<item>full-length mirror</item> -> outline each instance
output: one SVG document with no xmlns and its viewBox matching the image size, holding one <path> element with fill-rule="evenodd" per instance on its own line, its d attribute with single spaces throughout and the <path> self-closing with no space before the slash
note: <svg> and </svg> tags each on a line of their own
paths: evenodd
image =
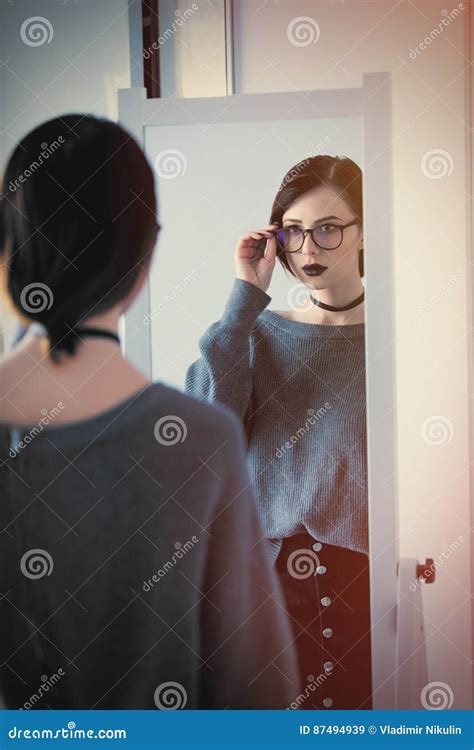
<svg viewBox="0 0 474 750">
<path fill-rule="evenodd" d="M 386 479 L 393 473 L 392 377 L 381 378 L 384 361 L 391 373 L 393 311 L 390 273 L 392 234 L 389 218 L 383 224 L 370 217 L 391 215 L 391 165 L 389 142 L 390 76 L 366 76 L 364 88 L 307 93 L 306 101 L 292 94 L 238 97 L 225 109 L 223 99 L 189 100 L 179 105 L 143 99 L 143 91 L 121 91 L 121 115 L 136 127 L 142 118 L 141 136 L 159 185 L 160 238 L 146 291 L 124 325 L 132 354 L 142 369 L 199 399 L 230 408 L 239 419 L 246 438 L 248 464 L 264 536 L 280 580 L 297 647 L 302 681 L 314 674 L 316 695 L 309 689 L 306 707 L 372 708 L 373 681 L 379 683 L 378 698 L 389 703 L 396 644 L 395 631 L 387 614 L 396 608 L 395 587 L 383 582 L 395 568 L 396 541 L 393 484 Z M 372 458 L 372 482 L 384 497 L 384 525 L 376 521 L 380 508 L 369 497 L 368 453 Z M 366 138 L 375 121 L 386 128 L 378 142 Z M 184 436 L 180 415 L 170 415 L 168 429 Z M 368 443 L 369 425 L 366 403 L 372 403 L 372 441 Z M 368 369 L 375 389 L 372 402 L 367 387 Z M 370 249 L 384 246 L 383 256 Z"/>
<path fill-rule="evenodd" d="M 82 4 L 47 0 L 0 1 L 0 673 L 0 708 L 7 708 L 0 734 L 8 723 L 31 728 L 36 708 L 58 710 L 116 709 L 148 715 L 164 747 L 232 744 L 293 747 L 283 732 L 310 734 L 313 720 L 345 734 L 348 725 L 402 737 L 411 720 L 440 734 L 454 734 L 449 718 L 433 723 L 426 711 L 453 708 L 460 728 L 473 704 L 474 582 L 472 295 L 474 103 L 472 60 L 474 17 L 469 2 L 446 7 L 440 0 L 208 0 L 108 0 Z M 185 708 L 173 737 L 166 745 L 162 710 Z M 132 742 L 146 744 L 145 720 Z"/>
</svg>

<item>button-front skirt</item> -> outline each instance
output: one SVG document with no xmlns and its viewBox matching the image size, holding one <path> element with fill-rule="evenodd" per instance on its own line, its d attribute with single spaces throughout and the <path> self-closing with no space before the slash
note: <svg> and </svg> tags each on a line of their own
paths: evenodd
<svg viewBox="0 0 474 750">
<path fill-rule="evenodd" d="M 371 690 L 370 591 L 369 561 L 367 555 L 341 547 L 320 542 L 305 532 L 284 539 L 276 563 L 276 568 L 282 585 L 297 651 L 303 691 L 290 708 L 307 709 L 372 709 Z"/>
</svg>

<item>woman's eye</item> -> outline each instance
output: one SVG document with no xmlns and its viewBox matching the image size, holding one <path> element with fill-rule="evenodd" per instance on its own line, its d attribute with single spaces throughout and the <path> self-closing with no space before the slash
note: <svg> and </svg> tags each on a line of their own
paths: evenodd
<svg viewBox="0 0 474 750">
<path fill-rule="evenodd" d="M 324 224 L 319 227 L 321 229 L 328 228 L 325 230 L 325 233 L 329 233 L 331 231 L 335 228 L 335 225 L 329 224 Z"/>
</svg>

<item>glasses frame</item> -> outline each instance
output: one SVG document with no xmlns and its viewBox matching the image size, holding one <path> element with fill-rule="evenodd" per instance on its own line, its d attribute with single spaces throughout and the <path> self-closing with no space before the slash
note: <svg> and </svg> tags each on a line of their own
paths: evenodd
<svg viewBox="0 0 474 750">
<path fill-rule="evenodd" d="M 344 237 L 344 230 L 349 227 L 355 224 L 360 224 L 361 222 L 360 218 L 356 218 L 351 221 L 343 225 L 333 224 L 331 225 L 338 227 L 341 231 L 341 239 L 338 245 L 333 248 L 326 248 L 318 244 L 314 238 L 313 232 L 319 227 L 315 227 L 311 229 L 301 228 L 300 230 L 303 236 L 302 242 L 299 248 L 295 250 L 290 250 L 283 248 L 278 238 L 278 232 L 286 228 L 282 226 L 277 229 L 275 233 L 277 243 L 283 253 L 293 254 L 300 251 L 304 244 L 307 234 L 310 234 L 313 242 L 316 246 L 323 250 L 331 251 L 339 248 L 343 241 Z M 332 223 L 328 221 L 321 224 L 322 225 Z"/>
</svg>

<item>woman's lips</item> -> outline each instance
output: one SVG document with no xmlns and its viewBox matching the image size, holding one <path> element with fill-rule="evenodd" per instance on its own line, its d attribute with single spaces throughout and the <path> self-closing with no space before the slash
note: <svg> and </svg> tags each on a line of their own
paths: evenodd
<svg viewBox="0 0 474 750">
<path fill-rule="evenodd" d="M 302 267 L 304 273 L 309 276 L 318 276 L 322 274 L 328 268 L 319 264 L 309 264 Z"/>
</svg>

